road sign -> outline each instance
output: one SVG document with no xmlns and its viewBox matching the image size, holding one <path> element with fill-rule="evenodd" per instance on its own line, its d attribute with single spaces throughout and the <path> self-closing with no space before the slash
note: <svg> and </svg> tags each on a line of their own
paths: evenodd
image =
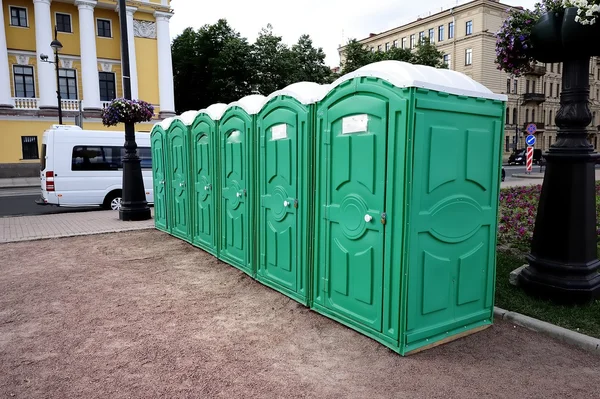
<svg viewBox="0 0 600 399">
<path fill-rule="evenodd" d="M 532 123 L 531 123 L 527 126 L 526 130 L 530 135 L 534 134 L 537 130 L 537 128 L 536 124 Z"/>
<path fill-rule="evenodd" d="M 527 156 L 526 165 L 527 171 L 529 174 L 532 170 L 533 160 L 533 154 L 534 150 L 533 147 L 529 146 L 528 148 L 527 146 Z"/>
<path fill-rule="evenodd" d="M 536 137 L 534 135 L 530 135 L 526 137 L 526 142 L 528 146 L 534 146 L 536 142 Z"/>
</svg>

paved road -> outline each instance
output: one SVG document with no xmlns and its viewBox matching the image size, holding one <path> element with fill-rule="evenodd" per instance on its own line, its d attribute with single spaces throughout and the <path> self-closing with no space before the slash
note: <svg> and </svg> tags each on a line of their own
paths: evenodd
<svg viewBox="0 0 600 399">
<path fill-rule="evenodd" d="M 62 213 L 78 212 L 85 211 L 99 210 L 102 209 L 98 207 L 84 208 L 65 208 L 53 206 L 41 206 L 36 204 L 35 200 L 40 198 L 40 188 L 26 188 L 4 189 L 0 189 L 0 217 L 24 215 L 36 215 Z"/>
</svg>

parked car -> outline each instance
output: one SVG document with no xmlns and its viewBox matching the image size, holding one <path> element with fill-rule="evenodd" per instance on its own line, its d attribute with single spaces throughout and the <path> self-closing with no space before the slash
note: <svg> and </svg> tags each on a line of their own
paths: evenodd
<svg viewBox="0 0 600 399">
<path fill-rule="evenodd" d="M 96 131 L 83 130 L 76 126 L 55 125 L 43 133 L 40 174 L 42 195 L 40 200 L 36 201 L 39 205 L 52 205 L 69 207 L 101 206 L 107 209 L 119 210 L 121 205 L 123 170 L 122 159 L 123 153 L 124 132 Z M 153 188 L 150 137 L 149 133 L 136 133 L 136 140 L 141 164 L 146 200 L 149 204 L 153 204 Z"/>
<path fill-rule="evenodd" d="M 514 152 L 509 156 L 508 163 L 510 165 L 514 164 L 521 165 L 525 165 L 527 158 L 526 153 L 526 149 L 519 149 Z M 542 149 L 534 149 L 533 156 L 533 163 L 538 164 L 542 159 Z"/>
</svg>

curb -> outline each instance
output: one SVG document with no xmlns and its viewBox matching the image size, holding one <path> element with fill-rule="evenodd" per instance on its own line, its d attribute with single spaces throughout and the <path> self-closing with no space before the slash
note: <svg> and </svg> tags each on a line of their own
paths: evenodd
<svg viewBox="0 0 600 399">
<path fill-rule="evenodd" d="M 544 174 L 541 175 L 536 173 L 537 174 L 522 174 L 516 173 L 518 174 L 512 174 L 511 177 L 526 179 L 538 179 L 543 180 L 544 178 Z"/>
<path fill-rule="evenodd" d="M 4 241 L 0 241 L 0 245 L 5 244 L 24 242 L 37 241 L 57 239 L 66 238 L 70 238 L 84 236 L 89 236 L 105 234 L 121 233 L 128 232 L 140 231 L 154 229 L 156 228 L 154 226 L 142 227 L 131 226 L 131 227 L 123 229 L 115 230 L 116 229 L 101 230 L 90 232 L 82 232 L 62 234 L 58 234 L 50 235 L 39 237 L 28 237 L 20 238 Z"/>
<path fill-rule="evenodd" d="M 512 322 L 515 324 L 533 331 L 541 333 L 563 342 L 573 345 L 593 354 L 600 355 L 600 339 L 592 337 L 549 323 L 527 316 L 515 312 L 511 312 L 494 306 L 494 316 L 500 319 Z"/>
</svg>

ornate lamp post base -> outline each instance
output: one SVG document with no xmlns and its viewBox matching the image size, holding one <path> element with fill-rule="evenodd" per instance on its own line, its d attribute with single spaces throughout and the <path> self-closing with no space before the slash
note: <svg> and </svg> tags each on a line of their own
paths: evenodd
<svg viewBox="0 0 600 399">
<path fill-rule="evenodd" d="M 529 266 L 525 268 L 520 276 L 520 283 L 528 293 L 563 303 L 584 303 L 600 297 L 600 262 L 597 258 L 595 167 L 595 160 L 599 157 L 588 140 L 586 129 L 593 119 L 589 107 L 589 57 L 582 59 L 565 61 L 562 80 L 561 107 L 556 117 L 556 123 L 559 127 L 557 139 L 546 155 L 547 167 L 541 193 L 531 250 L 528 256 Z"/>
<path fill-rule="evenodd" d="M 137 154 L 137 145 L 135 141 L 135 133 L 134 124 L 130 123 L 125 123 L 125 155 L 123 158 L 123 188 L 121 208 L 119 212 L 119 219 L 125 221 L 136 221 L 147 220 L 151 218 L 151 212 L 146 200 L 145 191 L 140 160 Z"/>
</svg>

